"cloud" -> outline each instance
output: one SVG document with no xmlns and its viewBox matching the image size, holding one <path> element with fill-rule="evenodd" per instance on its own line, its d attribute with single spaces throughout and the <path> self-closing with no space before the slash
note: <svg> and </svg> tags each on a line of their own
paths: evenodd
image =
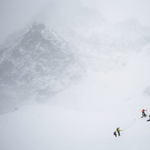
<svg viewBox="0 0 150 150">
<path fill-rule="evenodd" d="M 0 3 L 0 27 L 1 25 L 0 31 L 1 35 L 0 36 L 0 43 L 2 43 L 8 35 L 13 33 L 13 32 L 18 30 L 19 29 L 24 28 L 26 25 L 37 12 L 49 1 L 47 0 L 37 0 L 39 1 L 33 0 L 27 0 L 23 1 L 19 0 L 1 0 Z"/>
<path fill-rule="evenodd" d="M 62 0 L 61 4 L 64 1 L 64 5 L 68 5 L 68 9 L 71 7 L 69 3 L 76 2 L 74 1 L 79 2 L 86 7 L 90 8 L 94 8 L 98 10 L 105 19 L 111 23 L 117 23 L 121 21 L 125 20 L 129 18 L 137 18 L 143 25 L 150 26 L 150 10 L 149 8 L 150 4 L 150 0 L 112 0 L 82 0 Z M 24 28 L 27 23 L 49 2 L 51 2 L 52 0 L 27 0 L 23 1 L 19 0 L 1 0 L 0 3 L 0 27 L 1 25 L 0 31 L 1 35 L 0 36 L 0 43 L 10 34 L 19 29 Z M 57 0 L 53 0 L 53 1 L 57 1 L 60 2 Z"/>
<path fill-rule="evenodd" d="M 112 0 L 114 1 L 108 0 L 104 0 L 106 1 L 99 1 L 99 4 L 96 6 L 95 6 L 104 17 L 105 18 L 109 21 L 113 23 L 116 23 L 122 21 L 126 19 L 132 18 L 136 18 L 144 25 L 150 26 L 150 20 L 147 18 L 150 18 L 150 11 L 149 7 L 150 5 L 150 1 L 148 0 L 143 0 L 145 1 L 139 0 Z"/>
</svg>

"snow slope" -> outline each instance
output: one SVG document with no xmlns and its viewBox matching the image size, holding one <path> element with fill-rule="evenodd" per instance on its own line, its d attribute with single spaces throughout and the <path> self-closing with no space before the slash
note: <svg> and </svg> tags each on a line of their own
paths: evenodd
<svg viewBox="0 0 150 150">
<path fill-rule="evenodd" d="M 33 101 L 32 104 L 23 107 L 17 108 L 12 112 L 0 116 L 0 150 L 50 150 L 106 150 L 146 150 L 149 148 L 150 130 L 149 131 L 150 122 L 145 121 L 149 118 L 141 118 L 141 111 L 143 108 L 148 110 L 147 114 L 150 113 L 150 72 L 149 68 L 150 62 L 150 45 L 147 44 L 141 51 L 137 53 L 127 62 L 126 66 L 122 67 L 118 66 L 107 72 L 94 72 L 89 70 L 88 75 L 83 81 L 72 86 L 56 95 L 46 103 L 39 105 Z M 121 136 L 117 138 L 113 136 L 113 132 L 118 127 L 122 128 Z"/>
</svg>

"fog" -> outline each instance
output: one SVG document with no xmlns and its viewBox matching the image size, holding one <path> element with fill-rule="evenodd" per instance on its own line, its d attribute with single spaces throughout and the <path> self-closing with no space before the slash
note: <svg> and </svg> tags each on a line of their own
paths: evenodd
<svg viewBox="0 0 150 150">
<path fill-rule="evenodd" d="M 113 24 L 120 22 L 129 18 L 137 18 L 142 24 L 146 26 L 150 26 L 150 8 L 149 10 L 150 5 L 150 1 L 148 0 L 143 0 L 145 1 L 139 0 L 121 0 L 123 1 L 117 0 L 112 0 L 114 1 L 108 0 L 105 1 L 101 0 L 79 0 L 81 1 L 76 0 L 72 0 L 73 3 L 80 3 L 86 7 L 89 8 L 93 8 L 100 12 L 103 17 L 109 22 Z M 21 29 L 25 27 L 25 25 L 29 23 L 35 15 L 39 12 L 48 4 L 50 5 L 51 1 L 52 0 L 37 0 L 39 1 L 33 0 L 28 0 L 24 1 L 16 0 L 1 0 L 0 3 L 0 43 L 2 43 L 6 38 L 6 37 L 19 29 Z M 65 0 L 60 3 L 64 3 L 64 5 L 67 5 L 69 10 L 71 0 Z"/>
<path fill-rule="evenodd" d="M 5 150 L 62 150 L 129 150 L 145 150 L 149 148 L 150 131 L 148 119 L 150 107 L 150 68 L 150 28 L 145 26 L 150 26 L 149 16 L 150 12 L 149 7 L 150 1 L 146 0 L 112 0 L 74 0 L 28 0 L 24 1 L 16 0 L 0 0 L 0 43 L 4 43 L 0 48 L 0 145 L 0 149 Z M 113 133 L 119 126 L 121 130 L 121 136 L 114 137 Z M 141 110 L 145 108 L 147 116 L 143 118 Z M 14 32 L 5 42 L 6 37 Z"/>
<path fill-rule="evenodd" d="M 48 95 L 47 99 L 59 92 L 76 80 L 85 75 L 89 69 L 94 71 L 107 72 L 118 65 L 124 67 L 129 59 L 143 48 L 149 41 L 150 29 L 144 26 L 149 24 L 146 19 L 141 18 L 141 16 L 148 16 L 146 12 L 148 4 L 137 1 L 113 1 L 113 4 L 110 0 L 105 2 L 96 0 L 93 1 L 89 0 L 88 1 L 70 0 L 34 1 L 21 2 L 16 0 L 17 1 L 1 1 L 1 21 L 2 25 L 0 30 L 2 30 L 0 36 L 2 42 L 7 36 L 15 31 L 17 31 L 7 39 L 3 46 L 0 47 L 0 70 L 1 106 L 8 106 L 7 102 L 16 103 L 30 97 L 42 95 L 40 102 L 46 100 L 43 96 Z"/>
</svg>

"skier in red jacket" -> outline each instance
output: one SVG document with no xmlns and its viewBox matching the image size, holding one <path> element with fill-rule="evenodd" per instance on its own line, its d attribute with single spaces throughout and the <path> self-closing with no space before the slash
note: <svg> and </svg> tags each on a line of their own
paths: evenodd
<svg viewBox="0 0 150 150">
<path fill-rule="evenodd" d="M 144 109 L 142 111 L 142 117 L 141 118 L 148 116 L 147 115 L 146 116 L 145 111 L 148 111 Z"/>
</svg>

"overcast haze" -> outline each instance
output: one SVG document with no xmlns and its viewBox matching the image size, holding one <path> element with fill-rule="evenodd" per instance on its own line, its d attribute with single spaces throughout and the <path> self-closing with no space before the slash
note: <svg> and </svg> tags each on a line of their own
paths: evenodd
<svg viewBox="0 0 150 150">
<path fill-rule="evenodd" d="M 150 0 L 64 0 L 0 0 L 0 45 L 6 39 L 6 37 L 16 31 L 20 31 L 10 36 L 0 48 L 0 150 L 149 150 L 150 128 L 150 61 Z M 113 134 L 119 126 L 121 130 L 121 136 L 115 137 Z M 142 112 L 143 108 L 147 110 L 145 116 Z"/>
<path fill-rule="evenodd" d="M 127 19 L 135 17 L 141 23 L 146 26 L 150 26 L 150 0 L 120 0 L 104 0 L 106 1 L 100 0 L 83 0 L 79 2 L 82 2 L 85 6 L 97 9 L 105 19 L 109 22 L 113 24 Z M 18 0 L 1 0 L 0 3 L 0 43 L 1 43 L 5 40 L 8 35 L 19 29 L 24 28 L 27 23 L 47 4 L 52 0 L 28 0 L 24 1 Z M 67 0 L 64 0 L 64 4 L 65 2 Z M 75 0 L 73 1 L 77 1 L 79 0 Z"/>
</svg>

